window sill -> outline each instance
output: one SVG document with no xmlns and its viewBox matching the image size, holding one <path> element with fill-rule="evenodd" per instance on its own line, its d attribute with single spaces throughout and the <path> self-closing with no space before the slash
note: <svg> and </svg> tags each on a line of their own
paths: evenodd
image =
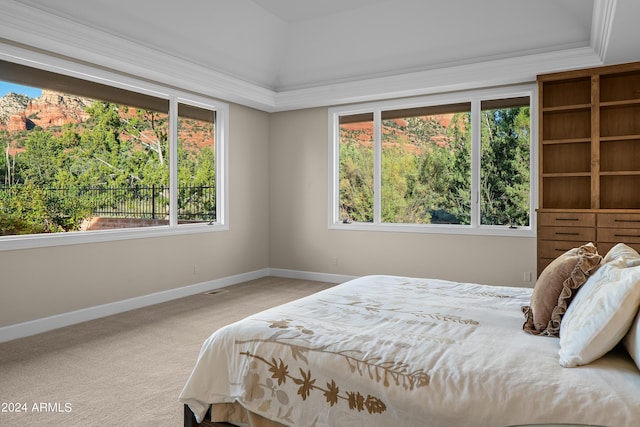
<svg viewBox="0 0 640 427">
<path fill-rule="evenodd" d="M 511 237 L 530 237 L 534 238 L 536 235 L 535 231 L 531 226 L 514 228 L 510 228 L 507 226 L 483 226 L 473 227 L 465 225 L 434 225 L 402 224 L 391 224 L 357 223 L 334 223 L 329 225 L 329 230 L 358 231 L 383 232 L 398 232 L 415 233 L 440 234 L 473 235 Z"/>
<path fill-rule="evenodd" d="M 193 224 L 174 226 L 166 226 L 131 228 L 120 230 L 73 232 L 65 233 L 38 234 L 7 236 L 0 237 L 0 251 L 38 248 L 103 242 L 168 236 L 209 232 L 224 231 L 229 231 L 229 225 L 200 223 L 198 224 Z"/>
</svg>

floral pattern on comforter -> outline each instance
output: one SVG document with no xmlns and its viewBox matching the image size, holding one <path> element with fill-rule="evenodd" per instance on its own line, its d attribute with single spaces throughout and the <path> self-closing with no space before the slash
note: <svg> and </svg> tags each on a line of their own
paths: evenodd
<svg viewBox="0 0 640 427">
<path fill-rule="evenodd" d="M 538 411 L 523 411 L 521 407 L 535 403 L 535 392 L 519 382 L 539 375 L 538 370 L 523 366 L 525 352 L 543 349 L 546 358 L 550 351 L 556 359 L 550 365 L 562 372 L 557 362 L 557 341 L 551 338 L 535 337 L 523 333 L 520 306 L 529 303 L 531 290 L 388 276 L 366 276 L 290 303 L 257 314 L 215 332 L 204 344 L 195 368 L 181 395 L 181 401 L 188 404 L 200 420 L 210 404 L 236 401 L 250 411 L 288 426 L 322 426 L 361 425 L 373 426 L 406 425 L 456 426 L 467 425 L 503 425 L 542 421 L 577 422 L 577 417 L 565 414 L 559 418 L 541 419 Z M 522 396 L 508 396 L 508 388 Z"/>
</svg>

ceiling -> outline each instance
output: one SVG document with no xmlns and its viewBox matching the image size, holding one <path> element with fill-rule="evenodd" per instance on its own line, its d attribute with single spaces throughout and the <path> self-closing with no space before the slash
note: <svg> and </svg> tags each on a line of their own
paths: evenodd
<svg viewBox="0 0 640 427">
<path fill-rule="evenodd" d="M 361 8 L 381 2 L 381 0 L 330 0 L 320 1 L 298 0 L 251 0 L 270 13 L 276 16 L 289 24 L 335 14 Z"/>
<path fill-rule="evenodd" d="M 0 3 L 19 4 L 63 19 L 68 23 L 126 41 L 259 88 L 277 96 L 284 93 L 400 76 L 524 57 L 544 59 L 548 55 L 562 56 L 562 52 L 590 52 L 603 63 L 640 61 L 640 49 L 637 44 L 640 33 L 635 17 L 640 16 L 640 2 L 633 0 L 450 0 L 189 0 L 182 2 L 103 0 L 0 0 Z"/>
</svg>

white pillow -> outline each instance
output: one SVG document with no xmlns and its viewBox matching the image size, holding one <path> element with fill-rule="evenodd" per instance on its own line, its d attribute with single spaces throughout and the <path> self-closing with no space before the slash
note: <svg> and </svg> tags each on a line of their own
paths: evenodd
<svg viewBox="0 0 640 427">
<path fill-rule="evenodd" d="M 625 347 L 635 362 L 640 370 L 640 311 L 636 316 L 634 322 L 629 331 L 625 337 L 623 343 Z"/>
<path fill-rule="evenodd" d="M 625 261 L 626 267 L 631 267 L 640 265 L 640 254 L 634 249 L 623 243 L 618 243 L 610 249 L 604 257 L 603 256 L 602 264 L 610 262 L 620 258 L 623 258 Z"/>
<path fill-rule="evenodd" d="M 564 367 L 574 367 L 590 363 L 601 357 L 617 345 L 627 332 L 636 315 L 640 301 L 640 266 L 628 267 L 625 257 L 620 257 L 604 264 L 592 275 L 580 289 L 567 309 L 560 327 L 560 365 Z"/>
</svg>

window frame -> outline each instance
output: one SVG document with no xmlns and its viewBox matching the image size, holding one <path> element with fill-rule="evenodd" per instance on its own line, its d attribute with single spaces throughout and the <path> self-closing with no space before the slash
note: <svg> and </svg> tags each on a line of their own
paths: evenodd
<svg viewBox="0 0 640 427">
<path fill-rule="evenodd" d="M 228 149 L 229 105 L 215 99 L 169 87 L 106 70 L 35 52 L 21 50 L 19 55 L 0 52 L 0 60 L 56 73 L 65 76 L 102 84 L 129 91 L 160 98 L 169 102 L 169 145 L 170 203 L 170 225 L 78 232 L 0 236 L 0 251 L 92 243 L 111 241 L 229 230 L 228 219 Z M 178 103 L 215 111 L 216 195 L 216 220 L 213 224 L 205 222 L 188 224 L 177 224 L 177 185 L 178 165 L 177 161 L 178 143 Z"/>
<path fill-rule="evenodd" d="M 537 207 L 538 195 L 538 126 L 537 85 L 531 83 L 514 86 L 467 91 L 450 94 L 439 94 L 405 99 L 338 106 L 328 109 L 329 160 L 328 171 L 329 178 L 328 201 L 328 228 L 332 230 L 348 230 L 478 235 L 535 237 L 536 224 L 535 211 Z M 381 151 L 382 111 L 405 109 L 463 103 L 471 102 L 471 193 L 472 197 L 471 224 L 467 225 L 449 224 L 421 224 L 387 223 L 381 222 Z M 529 97 L 530 105 L 530 179 L 529 208 L 530 216 L 529 225 L 512 228 L 508 226 L 486 225 L 481 224 L 479 189 L 481 177 L 481 131 L 480 122 L 482 101 L 519 97 Z M 339 122 L 340 116 L 361 114 L 374 113 L 374 221 L 370 223 L 343 223 L 339 215 L 340 195 L 340 127 Z"/>
</svg>

